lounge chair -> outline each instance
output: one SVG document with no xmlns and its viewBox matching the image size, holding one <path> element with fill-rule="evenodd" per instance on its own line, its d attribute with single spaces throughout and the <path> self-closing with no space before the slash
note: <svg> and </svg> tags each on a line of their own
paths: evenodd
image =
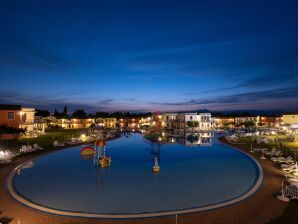
<svg viewBox="0 0 298 224">
<path fill-rule="evenodd" d="M 34 145 L 33 143 L 33 148 L 37 150 L 43 150 L 44 148 L 35 143 Z"/>
<path fill-rule="evenodd" d="M 56 147 L 60 147 L 64 146 L 64 143 L 59 143 L 56 139 L 53 143 L 53 146 Z"/>
<path fill-rule="evenodd" d="M 287 198 L 292 199 L 296 199 L 297 201 L 298 197 L 298 186 L 294 185 L 291 184 L 291 185 L 286 186 L 284 189 L 284 194 Z"/>
<path fill-rule="evenodd" d="M 34 147 L 33 149 L 31 145 L 27 145 L 27 148 L 28 152 L 31 152 L 35 151 Z"/>
<path fill-rule="evenodd" d="M 27 153 L 27 146 L 26 145 L 22 145 L 20 149 L 20 153 Z"/>
</svg>

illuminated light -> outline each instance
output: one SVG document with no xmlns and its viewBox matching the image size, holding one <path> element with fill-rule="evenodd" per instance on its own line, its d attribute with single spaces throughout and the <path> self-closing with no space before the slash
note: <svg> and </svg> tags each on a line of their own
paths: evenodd
<svg viewBox="0 0 298 224">
<path fill-rule="evenodd" d="M 160 136 L 158 139 L 158 141 L 161 141 L 162 140 Z"/>
<path fill-rule="evenodd" d="M 173 144 L 175 142 L 174 138 L 172 138 L 171 141 Z"/>
<path fill-rule="evenodd" d="M 162 136 L 165 136 L 165 132 L 162 132 Z"/>
<path fill-rule="evenodd" d="M 272 131 L 271 134 L 274 135 L 276 134 L 275 131 Z"/>
<path fill-rule="evenodd" d="M 158 115 L 158 118 L 161 119 L 163 117 L 160 115 Z"/>
</svg>

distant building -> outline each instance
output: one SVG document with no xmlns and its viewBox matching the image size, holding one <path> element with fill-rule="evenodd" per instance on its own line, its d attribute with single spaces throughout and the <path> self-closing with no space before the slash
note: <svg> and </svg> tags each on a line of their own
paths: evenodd
<svg viewBox="0 0 298 224">
<path fill-rule="evenodd" d="M 188 123 L 194 121 L 192 122 L 197 122 L 197 127 L 194 128 L 194 130 L 211 130 L 213 127 L 213 123 L 211 115 L 211 113 L 165 113 L 167 114 L 163 114 L 163 117 L 164 127 L 170 129 L 183 129 L 188 127 Z"/>
<path fill-rule="evenodd" d="M 245 116 L 243 117 L 236 117 L 234 118 L 235 122 L 235 125 L 243 124 L 249 122 L 251 122 L 255 124 L 255 125 L 259 125 L 258 124 L 260 120 L 259 121 L 259 116 Z"/>
<path fill-rule="evenodd" d="M 89 128 L 93 123 L 94 125 L 95 121 L 93 118 L 70 118 L 72 119 L 64 118 L 54 118 L 51 116 L 46 118 L 50 119 L 47 121 L 51 124 L 48 126 L 58 126 L 65 129 L 78 129 Z"/>
<path fill-rule="evenodd" d="M 284 114 L 282 118 L 283 118 L 283 124 L 286 125 L 298 125 L 298 112 L 294 112 L 292 113 L 288 113 Z"/>
<path fill-rule="evenodd" d="M 104 121 L 104 126 L 107 128 L 115 129 L 117 124 L 117 119 L 115 118 L 105 118 Z"/>
<path fill-rule="evenodd" d="M 194 129 L 197 130 L 211 130 L 213 126 L 212 118 L 211 117 L 211 113 L 184 113 L 186 114 L 181 114 L 182 117 L 184 117 L 184 128 L 187 127 L 188 127 L 188 123 L 193 121 L 196 122 L 197 122 L 198 126 Z"/>
<path fill-rule="evenodd" d="M 95 119 L 91 118 L 87 118 L 81 119 L 83 118 L 72 118 L 70 119 L 69 128 L 72 129 L 77 129 L 88 128 L 92 125 L 90 124 L 95 124 Z"/>
<path fill-rule="evenodd" d="M 95 121 L 96 125 L 103 127 L 114 129 L 116 128 L 117 124 L 117 119 L 115 118 L 96 118 Z"/>
<path fill-rule="evenodd" d="M 171 129 L 178 128 L 178 123 L 177 116 L 178 118 L 178 113 L 166 113 L 162 115 L 163 123 L 164 128 Z"/>
<path fill-rule="evenodd" d="M 151 124 L 152 127 L 156 129 L 162 129 L 164 126 L 163 117 L 161 113 L 156 113 L 152 115 Z"/>
<path fill-rule="evenodd" d="M 214 120 L 214 126 L 219 128 L 226 127 L 234 127 L 235 119 L 231 117 L 215 117 Z"/>
<path fill-rule="evenodd" d="M 283 120 L 281 116 L 261 116 L 259 119 L 259 123 L 258 125 L 263 127 L 274 128 L 279 127 L 281 124 L 282 126 Z"/>
</svg>

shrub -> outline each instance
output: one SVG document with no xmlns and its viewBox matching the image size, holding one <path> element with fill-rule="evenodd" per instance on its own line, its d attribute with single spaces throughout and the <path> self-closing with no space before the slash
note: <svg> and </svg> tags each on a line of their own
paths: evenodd
<svg viewBox="0 0 298 224">
<path fill-rule="evenodd" d="M 0 134 L 21 134 L 26 132 L 26 130 L 21 128 L 17 128 L 9 127 L 5 125 L 1 125 L 0 128 Z"/>
</svg>

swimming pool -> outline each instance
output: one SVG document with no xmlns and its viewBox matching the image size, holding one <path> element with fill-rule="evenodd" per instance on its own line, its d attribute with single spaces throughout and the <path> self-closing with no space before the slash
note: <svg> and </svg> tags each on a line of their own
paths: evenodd
<svg viewBox="0 0 298 224">
<path fill-rule="evenodd" d="M 208 210 L 232 204 L 242 200 L 251 195 L 258 189 L 262 182 L 263 174 L 261 167 L 253 158 L 242 152 L 222 144 L 215 139 L 210 146 L 190 147 L 178 144 L 153 144 L 143 139 L 141 134 L 133 134 L 128 137 L 123 136 L 107 143 L 107 154 L 111 156 L 113 161 L 110 167 L 104 169 L 94 166 L 93 161 L 84 159 L 80 155 L 81 146 L 72 147 L 58 151 L 36 158 L 17 174 L 20 167 L 15 169 L 8 179 L 8 188 L 13 197 L 22 203 L 39 210 L 57 214 L 87 217 L 112 218 L 133 218 L 177 214 Z M 156 174 L 152 172 L 155 157 L 159 157 L 160 173 Z"/>
</svg>

